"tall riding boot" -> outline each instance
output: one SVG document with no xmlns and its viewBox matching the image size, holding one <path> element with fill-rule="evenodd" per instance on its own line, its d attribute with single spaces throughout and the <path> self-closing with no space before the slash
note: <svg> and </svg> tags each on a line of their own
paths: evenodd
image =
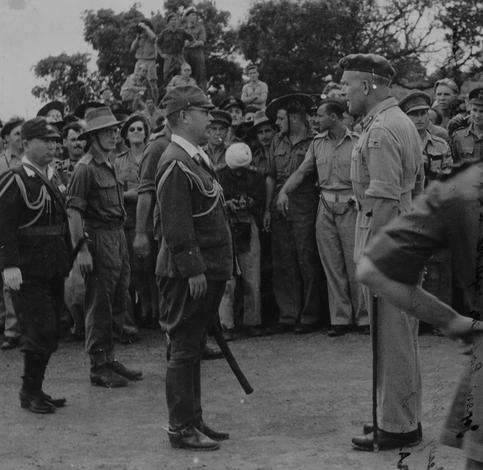
<svg viewBox="0 0 483 470">
<path fill-rule="evenodd" d="M 168 435 L 172 447 L 177 448 L 183 448 L 193 450 L 217 450 L 219 445 L 198 430 L 194 425 L 194 369 L 193 364 L 186 364 L 186 365 L 175 367 L 168 366 L 166 376 L 166 394 L 169 416 L 169 426 Z"/>
<path fill-rule="evenodd" d="M 229 439 L 229 434 L 224 432 L 219 432 L 212 429 L 204 422 L 202 417 L 201 396 L 201 361 L 199 360 L 195 362 L 193 375 L 194 381 L 194 405 L 195 427 L 205 435 L 211 439 L 215 441 L 221 441 Z"/>
<path fill-rule="evenodd" d="M 24 375 L 22 376 L 23 382 L 19 395 L 21 407 L 33 412 L 41 414 L 53 413 L 55 411 L 54 406 L 44 401 L 41 392 L 43 378 L 43 374 L 45 370 L 44 363 L 45 360 L 43 355 L 27 351 L 24 354 Z"/>
<path fill-rule="evenodd" d="M 55 408 L 59 408 L 66 405 L 66 398 L 54 398 L 44 392 L 42 388 L 40 392 L 43 399 L 46 403 L 55 407 Z M 42 381 L 42 385 L 45 376 L 45 372 L 51 355 L 43 355 L 42 369 L 41 367 L 42 375 L 41 373 Z"/>
</svg>

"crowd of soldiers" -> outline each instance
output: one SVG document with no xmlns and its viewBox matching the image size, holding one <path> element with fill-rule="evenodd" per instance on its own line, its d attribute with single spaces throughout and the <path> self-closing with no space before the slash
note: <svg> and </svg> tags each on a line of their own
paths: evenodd
<svg viewBox="0 0 483 470">
<path fill-rule="evenodd" d="M 150 22 L 142 21 L 131 49 L 136 55 L 136 69 L 123 86 L 120 106 L 106 87 L 97 101 L 86 102 L 68 114 L 62 101 L 52 101 L 41 108 L 34 119 L 11 118 L 0 130 L 4 149 L 0 157 L 0 265 L 3 281 L 4 350 L 22 345 L 24 368 L 20 405 L 34 413 L 52 413 L 66 401 L 46 394 L 42 387 L 45 370 L 61 336 L 73 341 L 84 341 L 91 365 L 91 384 L 119 388 L 142 378 L 142 372 L 127 367 L 115 359 L 114 340 L 126 343 L 137 341 L 139 328 L 161 328 L 168 338 L 166 389 L 169 417 L 168 436 L 173 447 L 213 450 L 229 435 L 212 430 L 201 417 L 200 360 L 221 355 L 206 344 L 212 327 L 221 327 L 225 340 L 291 332 L 304 335 L 329 325 L 329 336 L 338 337 L 353 331 L 378 336 L 378 433 L 369 425 L 352 441 L 356 449 L 371 450 L 377 437 L 380 450 L 415 445 L 421 441 L 421 382 L 417 344 L 418 322 L 384 298 L 377 298 L 357 281 L 356 266 L 367 246 L 395 216 L 408 212 L 414 196 L 425 193 L 428 183 L 450 175 L 455 169 L 481 160 L 483 132 L 483 87 L 477 87 L 461 98 L 457 84 L 446 78 L 435 83 L 432 94 L 416 89 L 397 101 L 388 90 L 395 71 L 386 59 L 372 54 L 354 54 L 341 59 L 342 83 L 330 83 L 320 94 L 292 93 L 268 101 L 269 90 L 253 63 L 246 68 L 248 80 L 238 96 L 229 96 L 214 107 L 207 95 L 203 51 L 204 33 L 195 9 L 187 11 L 188 29 L 180 28 L 177 14 L 168 17 L 168 26 L 157 39 Z M 441 300 L 468 316 L 473 312 L 464 285 L 456 281 L 454 254 L 441 243 L 424 261 L 423 286 Z M 163 50 L 165 92 L 159 107 L 155 55 L 165 41 L 171 45 Z M 375 326 L 373 310 L 380 312 Z"/>
</svg>

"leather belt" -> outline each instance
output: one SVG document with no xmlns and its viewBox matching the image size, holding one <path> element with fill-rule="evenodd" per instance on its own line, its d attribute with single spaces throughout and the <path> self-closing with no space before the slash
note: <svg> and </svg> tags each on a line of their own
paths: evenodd
<svg viewBox="0 0 483 470">
<path fill-rule="evenodd" d="M 321 191 L 321 197 L 322 197 L 328 202 L 335 202 L 346 203 L 350 201 L 351 199 L 354 200 L 354 195 L 352 194 L 340 194 L 339 192 L 335 191 Z"/>
<path fill-rule="evenodd" d="M 21 236 L 31 237 L 40 236 L 62 236 L 66 234 L 66 229 L 65 225 L 53 225 L 49 226 L 34 226 L 22 228 L 18 230 L 18 235 Z"/>
</svg>

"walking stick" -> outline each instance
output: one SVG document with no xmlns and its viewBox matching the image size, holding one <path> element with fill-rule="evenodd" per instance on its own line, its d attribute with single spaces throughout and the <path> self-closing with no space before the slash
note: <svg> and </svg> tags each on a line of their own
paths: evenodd
<svg viewBox="0 0 483 470">
<path fill-rule="evenodd" d="M 373 433 L 373 451 L 378 453 L 378 433 L 377 410 L 377 394 L 378 374 L 377 375 L 378 362 L 378 297 L 373 294 L 372 301 L 373 299 L 372 310 L 372 330 L 371 334 L 372 346 L 372 407 Z"/>
</svg>

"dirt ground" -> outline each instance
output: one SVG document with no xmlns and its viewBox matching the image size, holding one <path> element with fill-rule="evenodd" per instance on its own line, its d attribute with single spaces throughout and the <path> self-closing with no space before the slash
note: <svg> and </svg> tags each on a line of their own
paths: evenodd
<svg viewBox="0 0 483 470">
<path fill-rule="evenodd" d="M 399 451 L 388 451 L 375 454 L 351 449 L 350 440 L 371 417 L 371 354 L 369 338 L 355 333 L 339 338 L 329 338 L 324 331 L 302 336 L 290 334 L 241 340 L 229 344 L 255 390 L 251 396 L 245 396 L 224 360 L 203 361 L 202 381 L 205 421 L 216 429 L 230 432 L 231 439 L 222 443 L 220 451 L 200 453 L 170 449 L 164 427 L 168 424 L 164 393 L 165 345 L 160 333 L 142 330 L 142 341 L 133 345 L 117 347 L 118 358 L 128 366 L 141 366 L 145 379 L 122 389 L 109 390 L 91 386 L 88 379 L 88 362 L 80 344 L 61 344 L 47 372 L 45 391 L 68 398 L 68 406 L 51 415 L 36 415 L 21 409 L 18 400 L 22 358 L 18 350 L 0 352 L 0 470 L 147 470 L 170 469 L 195 470 L 387 470 L 398 469 Z M 423 443 L 417 447 L 406 449 L 411 454 L 403 461 L 408 470 L 428 469 L 430 457 L 434 457 L 435 469 L 455 470 L 463 468 L 462 452 L 438 444 L 437 439 L 463 360 L 456 344 L 446 338 L 422 336 L 420 341 L 423 370 L 424 403 L 423 416 Z"/>
</svg>

